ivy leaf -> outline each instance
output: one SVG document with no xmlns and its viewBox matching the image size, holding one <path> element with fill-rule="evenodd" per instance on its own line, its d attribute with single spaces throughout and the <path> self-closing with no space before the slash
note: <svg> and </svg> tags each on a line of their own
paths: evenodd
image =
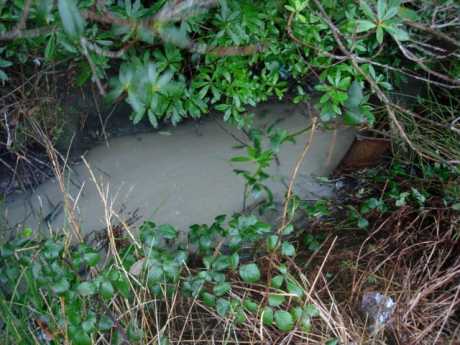
<svg viewBox="0 0 460 345">
<path fill-rule="evenodd" d="M 288 332 L 292 330 L 294 326 L 294 321 L 292 316 L 289 312 L 285 311 L 276 311 L 274 315 L 274 319 L 277 327 L 278 327 L 278 329 L 284 332 Z"/>
<path fill-rule="evenodd" d="M 248 310 L 253 313 L 256 313 L 258 309 L 258 304 L 252 300 L 248 298 L 245 298 L 243 302 L 243 306 Z"/>
<path fill-rule="evenodd" d="M 109 330 L 113 327 L 114 323 L 112 319 L 108 316 L 106 315 L 102 315 L 98 323 L 98 327 L 99 329 L 104 331 Z"/>
<path fill-rule="evenodd" d="M 69 289 L 70 285 L 67 279 L 63 278 L 61 278 L 61 279 L 52 285 L 51 287 L 54 293 L 58 294 L 62 294 L 66 292 Z"/>
<path fill-rule="evenodd" d="M 279 237 L 276 235 L 270 235 L 267 239 L 267 248 L 269 251 L 273 251 L 277 246 L 279 242 Z"/>
<path fill-rule="evenodd" d="M 357 26 L 357 33 L 366 32 L 376 27 L 376 24 L 370 21 L 366 20 L 359 20 L 356 22 Z"/>
<path fill-rule="evenodd" d="M 278 275 L 274 277 L 273 277 L 271 281 L 271 286 L 278 289 L 281 287 L 284 281 L 284 277 L 282 275 Z"/>
<path fill-rule="evenodd" d="M 295 254 L 295 250 L 294 246 L 290 243 L 286 241 L 285 241 L 282 243 L 281 250 L 282 255 L 289 256 L 294 256 Z"/>
<path fill-rule="evenodd" d="M 58 0 L 58 8 L 60 17 L 65 31 L 70 37 L 77 38 L 81 36 L 84 32 L 85 22 L 79 11 L 77 6 L 74 0 Z"/>
<path fill-rule="evenodd" d="M 228 313 L 230 310 L 230 303 L 228 300 L 221 298 L 220 297 L 217 301 L 216 306 L 216 310 L 218 314 L 222 317 L 225 317 Z"/>
<path fill-rule="evenodd" d="M 219 297 L 224 295 L 230 291 L 231 289 L 231 284 L 228 282 L 222 282 L 214 286 L 213 291 L 215 295 Z"/>
<path fill-rule="evenodd" d="M 304 291 L 301 286 L 298 285 L 297 282 L 294 281 L 290 279 L 288 280 L 287 281 L 287 289 L 289 293 L 294 295 L 299 298 L 303 296 L 304 292 Z"/>
<path fill-rule="evenodd" d="M 214 295 L 207 292 L 204 292 L 201 297 L 203 301 L 203 303 L 209 307 L 214 307 L 216 304 L 216 298 Z"/>
<path fill-rule="evenodd" d="M 92 282 L 87 282 L 89 281 L 85 282 L 84 282 L 78 285 L 77 289 L 78 293 L 82 296 L 90 296 L 95 294 L 96 292 L 96 287 L 94 283 Z"/>
<path fill-rule="evenodd" d="M 269 294 L 268 299 L 268 304 L 273 307 L 277 307 L 281 305 L 285 301 L 285 297 L 284 295 L 274 294 Z"/>
<path fill-rule="evenodd" d="M 72 344 L 77 345 L 91 345 L 92 342 L 90 336 L 82 330 L 79 330 L 72 334 Z"/>
<path fill-rule="evenodd" d="M 239 271 L 239 273 L 244 282 L 250 283 L 254 283 L 260 280 L 261 276 L 259 269 L 255 263 L 250 263 L 252 264 L 241 265 Z"/>
<path fill-rule="evenodd" d="M 262 320 L 263 324 L 267 326 L 271 326 L 273 324 L 273 320 L 274 316 L 273 309 L 269 307 L 265 307 L 262 312 Z"/>
<path fill-rule="evenodd" d="M 109 299 L 113 297 L 114 292 L 114 288 L 110 281 L 106 280 L 104 281 L 103 281 L 100 287 L 100 292 L 103 298 Z"/>
<path fill-rule="evenodd" d="M 173 227 L 172 226 L 167 224 L 162 224 L 164 225 L 160 225 L 157 230 L 161 236 L 167 239 L 169 239 L 171 240 L 176 238 L 177 236 L 177 230 Z"/>
</svg>

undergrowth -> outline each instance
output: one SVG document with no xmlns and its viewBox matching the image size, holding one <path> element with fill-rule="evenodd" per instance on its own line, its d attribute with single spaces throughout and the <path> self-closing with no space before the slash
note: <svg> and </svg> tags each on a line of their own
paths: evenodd
<svg viewBox="0 0 460 345">
<path fill-rule="evenodd" d="M 115 232 L 109 227 L 102 248 L 92 243 L 73 244 L 64 235 L 40 241 L 29 228 L 1 247 L 2 338 L 9 344 L 103 344 L 108 343 L 135 344 L 236 343 L 267 344 L 376 344 L 454 344 L 459 335 L 458 321 L 460 264 L 458 259 L 460 207 L 459 173 L 448 166 L 428 164 L 416 165 L 395 161 L 389 165 L 341 177 L 349 180 L 335 202 L 300 203 L 297 209 L 309 221 L 300 227 L 289 222 L 279 227 L 270 226 L 253 215 L 218 216 L 212 225 L 192 225 L 185 243 L 178 240 L 178 231 L 171 226 L 145 221 L 138 229 L 128 228 Z M 374 333 L 367 332 L 370 322 L 360 308 L 361 298 L 366 291 L 378 291 L 393 298 L 397 306 L 388 324 Z"/>
</svg>

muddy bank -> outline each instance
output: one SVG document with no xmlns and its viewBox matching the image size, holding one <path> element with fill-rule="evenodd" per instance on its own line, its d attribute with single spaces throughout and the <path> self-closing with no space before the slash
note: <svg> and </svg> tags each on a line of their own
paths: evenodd
<svg viewBox="0 0 460 345">
<path fill-rule="evenodd" d="M 142 219 L 150 218 L 159 223 L 168 223 L 185 230 L 192 223 L 209 223 L 216 215 L 238 212 L 242 209 L 244 182 L 242 178 L 234 174 L 233 168 L 242 166 L 232 166 L 229 161 L 230 157 L 244 153 L 241 149 L 235 149 L 236 137 L 241 137 L 242 133 L 221 121 L 218 116 L 210 117 L 206 121 L 186 123 L 176 128 L 166 128 L 161 131 L 125 136 L 113 139 L 91 150 L 84 155 L 108 202 L 104 203 L 87 168 L 82 162 L 72 166 L 66 177 L 66 190 L 75 202 L 75 210 L 84 234 L 106 227 L 105 207 L 109 207 L 123 217 L 136 210 Z M 63 207 L 63 198 L 56 179 L 51 179 L 32 192 L 9 196 L 3 210 L 4 217 L 10 229 L 28 226 L 33 229 L 56 230 L 69 228 Z M 348 149 L 354 137 L 354 131 L 350 129 L 340 129 L 336 131 L 315 132 L 314 139 L 300 172 L 296 185 L 296 191 L 303 198 L 314 199 L 331 195 L 331 187 L 318 182 L 315 177 L 328 175 L 339 162 Z M 310 117 L 305 107 L 272 103 L 259 106 L 255 111 L 261 119 L 257 125 L 263 126 L 281 118 L 279 126 L 294 132 L 309 125 Z M 295 144 L 286 144 L 281 150 L 278 164 L 274 163 L 270 169 L 272 176 L 269 184 L 278 198 L 282 197 L 292 167 L 301 152 L 308 134 L 299 136 Z"/>
</svg>

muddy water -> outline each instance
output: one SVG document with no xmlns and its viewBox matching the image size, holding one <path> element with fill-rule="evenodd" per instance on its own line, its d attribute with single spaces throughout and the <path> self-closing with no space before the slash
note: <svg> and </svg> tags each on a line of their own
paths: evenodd
<svg viewBox="0 0 460 345">
<path fill-rule="evenodd" d="M 110 207 L 125 218 L 136 209 L 142 219 L 152 218 L 158 223 L 169 223 L 181 229 L 187 229 L 189 225 L 196 223 L 209 223 L 217 215 L 238 212 L 242 209 L 244 184 L 243 179 L 232 172 L 237 165 L 228 162 L 232 156 L 243 154 L 244 150 L 234 148 L 238 143 L 234 137 L 244 138 L 240 132 L 218 120 L 217 116 L 199 123 L 189 123 L 164 131 L 116 138 L 88 152 L 85 157 L 93 173 L 104 192 Z M 68 227 L 63 207 L 63 197 L 56 180 L 49 180 L 33 192 L 11 196 L 4 207 L 4 216 L 9 226 L 19 228 L 28 226 L 33 229 L 58 230 Z M 315 177 L 328 175 L 346 153 L 354 137 L 352 129 L 340 129 L 335 132 L 316 131 L 310 148 L 300 171 L 295 188 L 301 197 L 312 199 L 331 195 L 331 188 L 318 182 Z M 66 178 L 66 189 L 76 202 L 75 211 L 84 233 L 102 229 L 106 226 L 104 203 L 86 166 L 82 162 L 72 167 Z M 310 121 L 309 115 L 305 107 L 282 104 L 265 104 L 256 109 L 256 113 L 264 117 L 257 124 L 263 126 L 281 118 L 279 126 L 294 131 L 307 127 Z M 270 169 L 272 176 L 269 184 L 279 199 L 283 195 L 290 171 L 302 150 L 309 132 L 298 137 L 296 144 L 286 144 L 280 151 L 278 163 L 273 163 Z"/>
</svg>

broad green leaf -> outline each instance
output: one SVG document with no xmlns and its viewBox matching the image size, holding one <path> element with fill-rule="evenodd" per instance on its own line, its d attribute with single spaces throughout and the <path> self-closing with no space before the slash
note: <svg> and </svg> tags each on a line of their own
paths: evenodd
<svg viewBox="0 0 460 345">
<path fill-rule="evenodd" d="M 279 242 L 279 237 L 276 235 L 270 235 L 267 239 L 267 248 L 269 251 L 273 251 L 277 246 Z"/>
<path fill-rule="evenodd" d="M 282 235 L 286 236 L 291 234 L 294 230 L 294 226 L 291 224 L 289 224 L 283 229 L 282 234 Z"/>
<path fill-rule="evenodd" d="M 453 210 L 460 211 L 460 203 L 456 203 L 451 206 L 451 207 Z"/>
<path fill-rule="evenodd" d="M 388 20 L 392 18 L 398 14 L 399 10 L 399 6 L 393 6 L 395 7 L 390 7 L 385 14 L 383 20 L 384 21 Z"/>
<path fill-rule="evenodd" d="M 82 296 L 90 296 L 95 294 L 96 292 L 96 285 L 92 282 L 87 281 L 79 284 L 77 288 L 78 293 Z"/>
<path fill-rule="evenodd" d="M 65 31 L 70 37 L 77 38 L 81 36 L 84 32 L 85 22 L 79 11 L 77 6 L 74 0 L 58 0 L 58 8 L 61 21 Z"/>
<path fill-rule="evenodd" d="M 271 287 L 279 289 L 282 285 L 284 281 L 284 277 L 281 275 L 276 275 L 276 276 L 272 278 L 271 283 Z"/>
<path fill-rule="evenodd" d="M 109 280 L 104 280 L 101 285 L 100 288 L 100 292 L 103 298 L 107 299 L 111 299 L 113 297 L 114 293 L 114 288 L 112 284 Z"/>
<path fill-rule="evenodd" d="M 286 284 L 288 292 L 293 295 L 294 295 L 299 298 L 303 296 L 304 295 L 304 291 L 302 287 L 295 281 L 291 279 L 288 279 Z"/>
<path fill-rule="evenodd" d="M 404 30 L 395 26 L 384 26 L 384 29 L 395 39 L 399 41 L 406 41 L 410 39 L 409 34 Z"/>
<path fill-rule="evenodd" d="M 274 315 L 274 317 L 275 323 L 278 329 L 284 332 L 288 332 L 292 330 L 294 327 L 294 321 L 292 316 L 289 312 L 285 311 L 276 311 Z"/>
<path fill-rule="evenodd" d="M 387 4 L 387 0 L 378 0 L 377 5 L 377 15 L 378 19 L 383 20 L 384 16 L 386 12 Z"/>
<path fill-rule="evenodd" d="M 228 282 L 222 282 L 214 286 L 213 291 L 214 294 L 219 297 L 224 295 L 230 291 L 231 289 L 231 284 Z"/>
<path fill-rule="evenodd" d="M 256 313 L 259 307 L 259 305 L 255 302 L 249 298 L 245 298 L 243 301 L 243 306 L 248 310 L 253 313 Z"/>
<path fill-rule="evenodd" d="M 171 240 L 176 238 L 177 236 L 177 230 L 172 226 L 167 224 L 163 224 L 158 227 L 157 230 L 161 236 L 167 239 L 169 239 Z"/>
<path fill-rule="evenodd" d="M 366 122 L 366 119 L 360 111 L 359 108 L 350 108 L 345 112 L 344 117 L 343 119 L 345 124 L 348 125 L 353 126 L 362 124 Z"/>
<path fill-rule="evenodd" d="M 109 330 L 113 327 L 114 323 L 112 319 L 108 316 L 106 315 L 102 315 L 98 323 L 98 327 L 99 329 L 104 331 Z"/>
<path fill-rule="evenodd" d="M 87 252 L 89 253 L 85 253 L 83 257 L 84 261 L 88 264 L 88 266 L 92 267 L 96 266 L 100 259 L 100 254 L 99 254 L 95 252 Z"/>
<path fill-rule="evenodd" d="M 286 241 L 284 241 L 281 246 L 281 251 L 282 255 L 289 256 L 294 256 L 296 252 L 294 246 L 290 243 Z"/>
<path fill-rule="evenodd" d="M 370 30 L 376 27 L 376 24 L 373 22 L 366 20 L 359 20 L 355 23 L 357 23 L 357 33 L 365 32 Z"/>
<path fill-rule="evenodd" d="M 316 317 L 320 315 L 318 310 L 314 304 L 309 303 L 309 304 L 306 305 L 304 309 L 304 314 L 309 317 Z"/>
<path fill-rule="evenodd" d="M 230 310 L 230 303 L 228 300 L 221 298 L 219 298 L 216 303 L 216 310 L 218 314 L 222 317 L 225 317 L 228 313 Z"/>
<path fill-rule="evenodd" d="M 285 297 L 284 295 L 276 294 L 269 294 L 268 299 L 268 304 L 273 307 L 277 307 L 284 303 L 285 299 Z"/>
<path fill-rule="evenodd" d="M 216 298 L 214 295 L 207 292 L 203 292 L 201 296 L 203 303 L 209 307 L 214 307 L 216 304 Z"/>
<path fill-rule="evenodd" d="M 249 264 L 241 265 L 239 271 L 240 276 L 243 280 L 244 281 L 248 283 L 254 283 L 260 280 L 261 276 L 261 274 L 258 267 L 255 263 L 253 263 Z"/>
<path fill-rule="evenodd" d="M 92 342 L 90 336 L 82 330 L 79 330 L 74 333 L 73 333 L 71 337 L 73 345 L 91 345 Z"/>
<path fill-rule="evenodd" d="M 362 87 L 359 82 L 355 80 L 356 81 L 353 81 L 348 91 L 348 98 L 345 103 L 344 105 L 348 108 L 355 108 L 359 106 L 363 100 L 363 92 Z"/>
<path fill-rule="evenodd" d="M 376 17 L 373 11 L 369 5 L 366 0 L 360 0 L 360 7 L 366 16 L 372 20 L 375 20 L 376 18 Z"/>
<path fill-rule="evenodd" d="M 273 309 L 269 307 L 265 307 L 262 312 L 262 320 L 263 324 L 267 326 L 271 326 L 273 324 L 273 320 L 274 316 Z"/>
<path fill-rule="evenodd" d="M 419 20 L 420 18 L 416 11 L 413 10 L 403 6 L 401 6 L 400 5 L 398 14 L 400 18 L 406 19 L 410 20 L 415 21 Z"/>
<path fill-rule="evenodd" d="M 52 289 L 54 293 L 58 294 L 62 294 L 66 292 L 70 287 L 70 285 L 67 279 L 63 278 L 62 278 L 55 283 L 51 285 L 51 289 Z"/>
</svg>

